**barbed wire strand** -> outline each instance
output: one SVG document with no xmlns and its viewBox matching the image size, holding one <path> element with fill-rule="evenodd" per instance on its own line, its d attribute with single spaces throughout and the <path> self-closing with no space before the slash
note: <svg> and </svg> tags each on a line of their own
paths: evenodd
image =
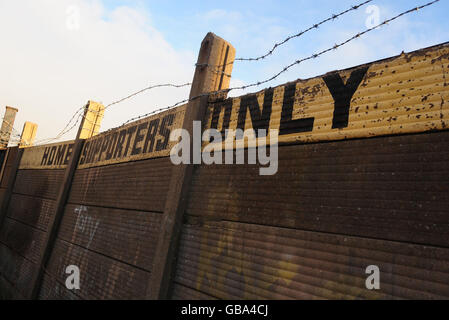
<svg viewBox="0 0 449 320">
<path fill-rule="evenodd" d="M 255 61 L 259 61 L 265 59 L 269 56 L 273 54 L 276 49 L 281 46 L 293 39 L 298 38 L 311 31 L 318 28 L 322 25 L 328 22 L 333 21 L 346 14 L 352 11 L 358 10 L 361 7 L 373 1 L 374 0 L 368 0 L 357 5 L 354 5 L 350 8 L 337 14 L 332 14 L 332 16 L 318 23 L 314 24 L 310 27 L 296 34 L 290 36 L 286 38 L 282 41 L 275 44 L 268 52 L 263 55 L 257 57 L 249 58 L 236 58 L 232 61 L 221 65 L 214 65 L 214 66 L 206 64 L 197 64 L 194 66 L 206 66 L 212 68 L 214 73 L 221 74 L 231 79 L 231 75 L 223 71 L 223 67 L 234 64 L 237 61 L 248 61 L 246 62 Z"/>
<path fill-rule="evenodd" d="M 216 66 L 217 69 L 224 66 L 235 63 L 234 61 L 257 61 L 265 58 L 273 54 L 276 49 L 291 40 L 300 37 L 306 33 L 318 28 L 322 25 L 328 22 L 333 21 L 338 18 L 352 11 L 354 11 L 367 4 L 374 0 L 368 0 L 356 5 L 354 5 L 350 8 L 337 14 L 334 14 L 330 17 L 294 35 L 292 35 L 280 42 L 275 44 L 271 50 L 265 54 L 259 57 L 253 58 L 237 58 L 233 61 L 226 64 L 221 66 Z M 131 98 L 140 94 L 148 90 L 161 87 L 173 87 L 178 88 L 188 86 L 192 83 L 188 83 L 183 85 L 178 85 L 168 84 L 151 86 L 138 91 L 126 97 L 109 104 L 110 105 L 105 106 L 105 110 L 112 106 L 120 103 Z M 66 130 L 69 126 L 78 113 L 83 107 L 75 112 L 73 116 L 62 131 L 54 138 L 42 140 L 39 141 L 45 141 L 56 140 L 60 138 L 61 134 L 63 135 L 67 133 Z M 229 78 L 231 75 L 227 74 L 221 70 L 216 70 L 217 73 L 223 74 Z M 70 132 L 76 125 L 76 124 L 68 129 Z M 184 102 L 180 102 L 171 107 L 177 106 Z"/>
<path fill-rule="evenodd" d="M 367 0 L 357 5 L 353 5 L 348 9 L 337 14 L 333 14 L 329 18 L 325 19 L 318 23 L 314 24 L 310 27 L 296 34 L 289 36 L 282 41 L 275 43 L 271 50 L 264 54 L 260 56 L 253 58 L 237 58 L 233 61 L 218 67 L 222 67 L 227 65 L 232 64 L 236 61 L 258 61 L 266 58 L 274 53 L 276 49 L 285 44 L 291 40 L 302 36 L 307 33 L 313 30 L 317 29 L 324 24 L 328 22 L 333 21 L 346 14 L 357 10 L 361 7 L 373 1 L 374 0 Z"/>
<path fill-rule="evenodd" d="M 348 39 L 327 49 L 321 51 L 299 60 L 297 60 L 284 68 L 279 72 L 273 76 L 265 80 L 256 82 L 251 84 L 247 85 L 240 86 L 218 91 L 214 93 L 228 92 L 235 90 L 244 90 L 249 88 L 254 87 L 267 83 L 276 79 L 282 74 L 286 72 L 294 66 L 298 65 L 306 61 L 315 59 L 327 53 L 337 49 L 355 40 L 368 33 L 373 31 L 398 19 L 403 16 L 430 6 L 440 1 L 441 0 L 434 0 L 423 5 L 412 8 L 384 21 L 373 27 L 369 28 L 362 32 L 360 32 Z M 108 130 L 108 131 L 116 129 L 129 123 L 146 117 L 153 114 L 169 110 L 175 107 L 180 105 L 202 97 L 210 95 L 209 93 L 196 96 L 190 99 L 186 99 L 168 107 L 162 108 L 140 116 L 131 119 L 125 122 L 121 126 L 114 128 Z"/>
<path fill-rule="evenodd" d="M 234 90 L 246 90 L 246 89 L 262 85 L 277 79 L 281 75 L 289 70 L 294 66 L 298 65 L 306 61 L 315 59 L 327 53 L 338 49 L 368 33 L 373 31 L 398 19 L 406 15 L 420 10 L 430 6 L 441 1 L 439 0 L 434 0 L 423 5 L 412 8 L 382 22 L 377 25 L 360 32 L 344 41 L 329 48 L 313 54 L 305 58 L 297 60 L 284 68 L 279 72 L 273 76 L 262 81 L 258 81 L 247 85 L 238 86 L 223 90 L 217 91 L 214 93 L 219 93 L 224 92 L 228 93 Z M 118 127 L 111 128 L 105 132 L 107 132 L 123 126 L 129 123 L 161 112 L 166 111 L 199 98 L 210 95 L 210 93 L 206 93 L 187 99 L 178 102 L 172 105 L 162 108 L 153 111 L 130 119 Z M 56 138 L 48 139 L 41 141 L 52 141 L 58 139 L 73 129 L 80 120 L 80 115 L 77 121 L 72 127 L 67 130 L 63 130 Z M 108 105 L 108 107 L 117 104 L 151 88 L 153 87 L 148 87 L 137 92 L 125 98 L 119 100 Z M 332 15 L 336 17 L 343 15 L 343 14 L 356 9 L 371 1 L 366 1 L 358 6 L 354 6 L 338 15 Z M 289 40 L 280 42 L 280 43 L 284 43 L 294 38 L 294 34 Z M 321 24 L 326 23 L 331 18 L 324 20 Z M 261 55 L 258 60 L 263 59 Z M 264 55 L 264 56 L 268 56 L 273 53 Z M 162 85 L 152 86 L 155 87 L 159 87 Z M 280 46 L 275 45 L 275 49 Z M 182 85 L 182 86 L 191 85 L 191 84 Z M 243 60 L 247 58 L 239 58 Z M 314 29 L 312 26 L 310 30 Z M 73 118 L 77 115 L 75 114 Z"/>
<path fill-rule="evenodd" d="M 10 127 L 12 131 L 11 132 L 12 135 L 14 131 L 16 133 L 14 134 L 21 136 L 21 133 L 16 129 L 14 127 L 10 122 L 6 120 L 4 116 L 3 116 L 1 120 L 0 121 L 3 123 L 4 122 Z M 3 131 L 2 133 L 4 133 Z"/>
<path fill-rule="evenodd" d="M 187 83 L 179 85 L 171 84 L 162 84 L 150 86 L 136 92 L 126 97 L 111 103 L 105 106 L 105 110 L 112 106 L 120 103 L 127 100 L 132 98 L 142 93 L 152 89 L 165 87 L 180 88 L 181 88 L 193 85 L 191 84 L 193 83 Z"/>
<path fill-rule="evenodd" d="M 234 63 L 234 61 L 257 61 L 265 58 L 273 54 L 276 49 L 291 40 L 300 37 L 306 33 L 314 29 L 318 29 L 322 25 L 330 21 L 333 21 L 338 18 L 352 11 L 354 11 L 367 4 L 374 0 L 368 0 L 356 5 L 354 5 L 350 8 L 337 14 L 334 14 L 330 17 L 320 22 L 315 24 L 307 29 L 296 34 L 288 37 L 280 42 L 275 44 L 271 50 L 265 54 L 259 57 L 253 58 L 238 58 L 233 61 L 222 66 L 216 66 L 219 68 Z M 178 85 L 168 84 L 151 86 L 138 91 L 126 97 L 109 104 L 110 105 L 105 106 L 105 110 L 112 106 L 120 103 L 131 98 L 140 94 L 148 90 L 161 87 L 173 87 L 178 88 L 190 85 L 192 83 L 188 83 L 183 85 Z M 42 140 L 39 142 L 45 141 L 56 140 L 67 133 L 66 129 L 68 128 L 77 115 L 79 111 L 83 109 L 82 107 L 80 110 L 77 110 L 71 119 L 67 124 L 63 130 L 54 138 Z M 215 72 L 222 74 L 228 77 L 231 77 L 222 70 L 216 70 Z M 75 127 L 77 123 L 75 125 L 69 128 L 69 132 Z M 179 103 L 174 106 L 180 105 Z"/>
<path fill-rule="evenodd" d="M 85 106 L 83 106 L 75 111 L 75 112 L 69 121 L 56 137 L 52 138 L 42 139 L 37 141 L 35 145 L 39 144 L 48 143 L 59 139 L 66 134 L 75 128 L 76 126 L 81 120 L 83 117 L 87 121 L 93 124 L 93 122 L 86 118 L 84 115 Z M 117 104 L 121 103 L 149 90 L 159 88 L 165 87 L 180 88 L 191 86 L 191 82 L 179 85 L 175 84 L 161 84 L 149 86 L 136 92 L 129 95 L 123 98 L 113 102 L 105 106 L 105 109 L 100 112 L 103 112 L 107 109 Z M 100 111 L 90 110 L 90 112 L 94 113 L 98 113 Z M 74 119 L 78 120 L 71 126 L 70 126 Z"/>
</svg>

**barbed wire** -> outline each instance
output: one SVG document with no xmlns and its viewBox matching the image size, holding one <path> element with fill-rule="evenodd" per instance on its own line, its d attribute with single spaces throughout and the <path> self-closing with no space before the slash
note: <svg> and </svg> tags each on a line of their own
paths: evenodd
<svg viewBox="0 0 449 320">
<path fill-rule="evenodd" d="M 11 133 L 12 135 L 14 131 L 16 133 L 14 134 L 21 136 L 21 133 L 16 129 L 14 127 L 10 122 L 6 120 L 4 116 L 3 116 L 1 120 L 0 120 L 3 124 L 3 122 L 7 124 L 10 128 L 12 131 Z M 5 132 L 1 131 L 0 131 L 2 135 Z"/>
<path fill-rule="evenodd" d="M 105 106 L 105 110 L 112 106 L 120 103 L 127 100 L 132 98 L 146 91 L 153 89 L 165 87 L 181 88 L 185 87 L 190 86 L 193 84 L 191 83 L 187 83 L 179 85 L 171 84 L 160 84 L 147 87 L 132 94 L 124 98 L 120 99 Z"/>
<path fill-rule="evenodd" d="M 440 1 L 441 0 L 434 0 L 424 5 L 415 7 L 399 14 L 389 19 L 385 20 L 381 23 L 377 25 L 360 32 L 348 39 L 327 49 L 326 49 L 302 59 L 297 60 L 289 65 L 285 67 L 279 72 L 273 76 L 265 80 L 256 82 L 251 84 L 232 88 L 228 91 L 235 90 L 244 90 L 249 88 L 254 87 L 273 81 L 281 75 L 286 72 L 294 66 L 298 65 L 306 61 L 315 59 L 327 53 L 337 49 L 355 40 L 368 33 L 373 31 L 398 19 L 403 16 L 419 10 L 432 5 Z"/>
<path fill-rule="evenodd" d="M 9 139 L 9 140 L 4 138 L 0 138 L 0 143 L 3 144 L 9 145 L 12 144 L 19 143 L 21 139 Z"/>
<path fill-rule="evenodd" d="M 398 19 L 403 16 L 422 9 L 430 6 L 440 1 L 441 0 L 434 0 L 423 5 L 412 8 L 384 21 L 373 27 L 369 28 L 362 32 L 360 32 L 346 40 L 329 48 L 313 54 L 305 58 L 297 60 L 284 68 L 279 72 L 273 76 L 265 80 L 252 83 L 252 84 L 234 87 L 214 92 L 215 93 L 228 93 L 234 90 L 243 90 L 270 82 L 274 80 L 294 66 L 298 65 L 306 61 L 315 59 L 327 53 L 337 49 L 355 40 L 368 33 L 373 31 Z M 151 112 L 131 119 L 123 123 L 121 126 L 110 129 L 107 131 L 113 130 L 134 121 L 139 120 L 153 114 L 169 110 L 182 104 L 210 95 L 208 92 L 194 97 L 190 99 L 186 99 L 167 107 L 161 108 Z M 207 67 L 207 64 L 203 65 Z"/>
<path fill-rule="evenodd" d="M 145 114 L 132 118 L 128 120 L 120 126 L 120 127 L 137 120 L 148 117 L 148 116 L 166 111 L 167 111 L 174 108 L 178 106 L 189 102 L 195 99 L 192 99 L 194 98 L 191 99 L 186 99 L 178 102 L 174 104 L 167 107 L 161 108 Z M 115 129 L 117 128 L 113 128 L 108 130 L 106 131 L 110 131 Z M 200 96 L 196 97 L 195 98 L 199 98 Z M 200 95 L 203 96 L 205 95 Z"/>
<path fill-rule="evenodd" d="M 373 1 L 374 0 L 368 0 L 356 5 L 354 5 L 350 8 L 337 14 L 333 14 L 332 16 L 294 35 L 292 35 L 280 42 L 275 44 L 271 50 L 262 56 L 254 58 L 237 58 L 233 61 L 221 66 L 215 66 L 216 70 L 213 71 L 219 74 L 223 74 L 228 77 L 232 76 L 219 69 L 220 68 L 234 63 L 234 61 L 257 61 L 265 58 L 273 54 L 276 49 L 291 40 L 300 37 L 306 33 L 318 28 L 322 25 L 330 21 L 332 21 L 352 11 L 358 10 L 361 7 Z M 151 89 L 163 87 L 172 87 L 179 88 L 192 85 L 190 82 L 183 85 L 179 85 L 167 84 L 150 86 L 134 93 L 124 98 L 120 99 L 105 106 L 105 110 L 112 106 L 120 103 Z M 67 132 L 66 129 L 67 129 L 83 107 L 77 110 L 65 127 L 55 138 L 40 140 L 41 141 L 47 141 L 56 140 L 72 130 L 78 122 L 72 125 Z M 177 106 L 184 102 L 189 102 L 186 100 L 169 107 L 159 109 L 154 112 L 149 112 L 146 116 L 172 108 Z M 131 118 L 126 124 L 133 121 Z M 78 116 L 78 121 L 81 119 Z M 201 66 L 197 64 L 196 66 Z"/>
<path fill-rule="evenodd" d="M 350 8 L 337 14 L 333 14 L 329 18 L 325 19 L 318 23 L 313 24 L 312 26 L 296 34 L 289 36 L 282 41 L 274 44 L 271 50 L 264 54 L 260 56 L 252 58 L 236 58 L 232 61 L 221 65 L 197 64 L 194 66 L 206 66 L 212 68 L 214 73 L 221 74 L 231 79 L 231 75 L 223 71 L 223 67 L 234 64 L 237 61 L 257 61 L 265 59 L 269 56 L 273 54 L 276 49 L 281 46 L 293 39 L 298 38 L 311 31 L 317 29 L 322 25 L 328 22 L 333 21 L 346 14 L 352 11 L 358 10 L 361 7 L 373 1 L 374 0 L 368 0 L 359 4 L 351 6 Z"/>
<path fill-rule="evenodd" d="M 338 49 L 368 33 L 369 33 L 406 15 L 430 6 L 441 0 L 433 0 L 423 5 L 412 8 L 382 22 L 377 25 L 360 32 L 344 41 L 331 47 L 311 55 L 305 58 L 299 59 L 283 68 L 281 71 L 269 78 L 246 85 L 239 86 L 217 91 L 214 93 L 228 93 L 234 90 L 244 90 L 270 82 L 276 79 L 281 75 L 289 70 L 293 67 L 306 61 L 315 59 L 325 54 Z M 272 54 L 278 47 L 292 39 L 300 36 L 327 22 L 335 19 L 351 11 L 356 10 L 362 6 L 372 1 L 366 1 L 356 6 L 353 6 L 349 9 L 320 22 L 300 33 L 289 37 L 281 42 L 277 43 L 267 54 L 256 58 L 239 58 L 240 60 L 251 61 L 255 61 L 263 59 Z M 205 96 L 211 95 L 209 93 L 204 93 L 191 98 L 180 101 L 172 105 L 158 109 L 148 113 L 132 118 L 128 120 L 118 127 L 111 128 L 105 132 L 108 132 L 125 125 L 131 122 L 139 120 L 148 116 L 172 109 L 182 104 L 187 103 Z M 192 84 L 190 83 L 182 85 L 173 85 L 171 84 L 151 86 L 141 90 L 122 99 L 116 101 L 106 106 L 105 110 L 111 106 L 122 102 L 148 90 L 164 86 L 169 86 L 179 88 Z M 41 140 L 42 141 L 52 141 L 58 139 L 72 130 L 80 120 L 83 114 L 79 114 L 77 122 L 69 128 L 70 123 L 84 107 L 78 110 L 60 134 L 56 138 Z M 211 67 L 221 67 L 217 66 L 204 65 Z"/>
<path fill-rule="evenodd" d="M 324 24 L 328 22 L 333 21 L 346 14 L 357 10 L 361 7 L 373 1 L 374 0 L 368 0 L 359 4 L 351 6 L 350 8 L 343 11 L 337 14 L 334 14 L 326 19 L 322 20 L 322 21 L 314 24 L 308 28 L 298 33 L 289 36 L 283 40 L 279 42 L 274 44 L 271 50 L 264 54 L 260 56 L 251 58 L 237 58 L 233 61 L 217 67 L 222 67 L 227 65 L 232 64 L 236 61 L 258 61 L 266 58 L 274 53 L 276 49 L 293 39 L 298 38 L 311 31 L 317 29 Z"/>
<path fill-rule="evenodd" d="M 69 121 L 64 128 L 60 131 L 56 137 L 38 140 L 35 144 L 37 145 L 39 144 L 48 143 L 59 139 L 74 129 L 81 120 L 83 119 L 93 124 L 93 122 L 85 117 L 84 114 L 86 106 L 83 106 L 75 111 L 75 112 Z M 175 84 L 167 83 L 169 84 L 161 84 L 149 86 L 145 88 L 131 94 L 125 97 L 113 102 L 106 105 L 104 109 L 100 111 L 90 110 L 90 112 L 95 113 L 103 112 L 107 109 L 117 104 L 121 103 L 134 97 L 142 93 L 153 89 L 166 87 L 179 88 L 187 87 L 192 85 L 191 83 L 187 83 L 179 85 Z M 71 125 L 74 119 L 77 119 L 75 123 Z"/>
<path fill-rule="evenodd" d="M 330 21 L 332 21 L 352 11 L 354 11 L 374 0 L 368 0 L 356 5 L 354 5 L 350 8 L 337 14 L 334 14 L 330 17 L 320 22 L 315 24 L 309 28 L 294 35 L 288 37 L 282 41 L 275 44 L 269 52 L 262 56 L 254 58 L 238 58 L 222 66 L 216 66 L 217 69 L 224 66 L 235 63 L 233 61 L 256 61 L 264 59 L 270 55 L 280 46 L 295 38 L 297 38 L 314 29 L 318 29 L 322 25 Z M 78 114 L 84 107 L 78 109 L 61 132 L 54 138 L 39 140 L 39 143 L 57 140 L 75 128 L 78 123 L 81 119 Z M 126 97 L 113 102 L 105 106 L 105 110 L 112 106 L 120 103 L 151 89 L 163 87 L 170 87 L 179 88 L 187 86 L 191 86 L 191 83 L 187 83 L 182 85 L 166 84 L 150 86 L 134 93 Z M 172 108 L 173 108 L 189 100 L 184 100 L 172 106 L 160 109 L 145 115 L 146 116 Z M 232 77 L 221 70 L 215 70 L 216 73 L 223 74 L 228 77 Z M 77 121 L 71 127 L 70 125 L 77 115 L 78 115 Z M 133 118 L 125 123 L 133 122 Z"/>
</svg>

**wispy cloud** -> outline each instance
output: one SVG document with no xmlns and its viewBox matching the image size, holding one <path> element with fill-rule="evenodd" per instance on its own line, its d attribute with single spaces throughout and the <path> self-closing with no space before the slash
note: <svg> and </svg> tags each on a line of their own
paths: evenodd
<svg viewBox="0 0 449 320">
<path fill-rule="evenodd" d="M 2 106 L 9 105 L 20 108 L 15 127 L 19 129 L 25 120 L 33 121 L 39 124 L 38 139 L 54 136 L 69 119 L 74 110 L 83 105 L 90 99 L 107 103 L 148 85 L 167 82 L 190 82 L 196 55 L 192 52 L 177 52 L 150 23 L 145 13 L 129 7 L 118 7 L 111 11 L 106 10 L 100 1 L 74 0 L 45 1 L 25 0 L 2 2 L 0 10 L 0 38 L 2 42 L 2 58 L 0 62 L 0 102 Z M 188 89 L 158 89 L 108 110 L 102 128 L 118 125 L 129 118 L 183 99 L 188 95 Z M 79 14 L 78 22 L 76 16 L 76 9 Z"/>
<path fill-rule="evenodd" d="M 109 3 L 101 0 L 24 0 L 0 2 L 0 38 L 2 42 L 2 58 L 0 62 L 0 106 L 11 105 L 20 108 L 16 128 L 20 129 L 24 119 L 39 123 L 38 139 L 55 135 L 70 117 L 72 112 L 91 99 L 107 103 L 152 84 L 171 82 L 182 83 L 191 81 L 201 39 L 210 30 L 229 41 L 236 47 L 238 56 L 249 57 L 259 56 L 272 48 L 273 44 L 351 5 L 353 1 L 334 2 L 315 0 L 313 6 L 307 1 L 286 1 L 280 8 L 278 3 L 264 0 L 262 5 L 247 3 L 239 5 L 232 1 L 224 9 L 209 2 L 203 12 L 199 6 L 183 4 L 177 11 L 167 9 L 165 20 L 151 10 L 165 6 L 158 2 L 122 1 L 120 6 L 111 7 Z M 316 60 L 307 62 L 293 68 L 269 84 L 243 92 L 234 91 L 233 96 L 262 89 L 300 78 L 306 78 L 399 54 L 402 50 L 409 51 L 447 41 L 447 19 L 432 20 L 434 15 L 444 11 L 443 1 L 439 8 L 433 8 L 401 19 Z M 231 86 L 238 86 L 269 78 L 290 63 L 345 40 L 366 28 L 365 23 L 368 15 L 363 8 L 290 42 L 279 48 L 273 56 L 257 63 L 235 62 Z M 107 110 L 102 129 L 118 125 L 130 118 L 184 99 L 188 96 L 188 89 L 158 89 Z M 379 0 L 374 3 L 379 6 L 381 21 L 413 6 L 409 1 L 399 0 L 394 2 Z"/>
</svg>

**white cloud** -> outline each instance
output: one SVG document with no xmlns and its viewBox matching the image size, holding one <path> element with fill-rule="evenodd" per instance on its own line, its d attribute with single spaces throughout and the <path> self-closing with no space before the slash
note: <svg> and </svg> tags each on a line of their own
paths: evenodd
<svg viewBox="0 0 449 320">
<path fill-rule="evenodd" d="M 19 108 L 15 127 L 20 131 L 25 120 L 36 122 L 39 126 L 37 139 L 55 136 L 60 131 L 76 109 L 82 106 L 90 99 L 107 103 L 152 84 L 171 82 L 179 83 L 190 82 L 192 78 L 196 52 L 177 52 L 164 39 L 160 32 L 153 28 L 146 13 L 129 7 L 121 7 L 110 12 L 105 9 L 100 1 L 78 0 L 60 0 L 56 1 L 44 0 L 24 0 L 22 1 L 3 1 L 0 5 L 0 37 L 2 44 L 2 51 L 0 63 L 0 108 L 9 105 Z M 118 125 L 133 116 L 139 115 L 184 99 L 188 96 L 189 89 L 155 89 L 132 100 L 113 107 L 106 113 L 102 129 Z M 71 6 L 79 10 L 79 27 L 74 27 Z M 74 133 L 63 138 L 73 138 Z"/>
<path fill-rule="evenodd" d="M 100 0 L 24 0 L 0 2 L 0 38 L 2 42 L 2 58 L 0 62 L 0 106 L 10 105 L 20 108 L 16 128 L 20 129 L 24 119 L 39 123 L 38 139 L 53 136 L 60 131 L 75 110 L 83 105 L 90 99 L 102 102 L 106 104 L 148 85 L 169 82 L 184 83 L 192 80 L 197 51 L 200 43 L 191 45 L 193 51 L 183 52 L 174 49 L 152 25 L 151 13 L 126 6 L 110 11 L 105 8 Z M 399 54 L 402 50 L 409 51 L 443 42 L 447 37 L 445 32 L 433 26 L 432 21 L 421 20 L 419 15 L 410 15 L 320 58 L 294 67 L 274 81 L 245 91 L 232 91 L 232 97 L 301 78 L 307 78 L 320 75 L 333 70 L 350 67 Z M 301 19 L 317 13 L 298 12 L 298 19 L 287 23 L 282 17 L 257 15 L 250 11 L 216 9 L 186 17 L 179 23 L 188 25 L 180 38 L 192 33 L 196 35 L 211 30 L 236 46 L 238 56 L 249 57 L 263 54 L 272 48 L 273 44 L 298 31 L 303 30 L 310 25 Z M 248 84 L 269 78 L 297 59 L 303 58 L 341 42 L 365 29 L 366 12 L 360 11 L 322 26 L 298 39 L 294 39 L 276 50 L 275 54 L 260 62 L 237 62 L 234 67 L 232 86 Z M 187 97 L 189 89 L 156 89 L 112 108 L 107 111 L 103 124 L 103 130 L 120 124 L 130 118 L 174 103 Z M 381 21 L 398 13 L 388 6 L 380 6 Z M 73 10 L 66 11 L 72 6 L 79 8 L 79 27 L 73 27 Z"/>
<path fill-rule="evenodd" d="M 432 21 L 421 20 L 419 15 L 403 17 L 385 26 L 347 44 L 334 51 L 329 52 L 316 59 L 309 60 L 293 67 L 273 81 L 258 87 L 251 87 L 246 93 L 259 91 L 269 86 L 279 85 L 300 78 L 305 79 L 322 75 L 328 72 L 351 67 L 398 55 L 403 51 L 408 52 L 444 42 L 447 37 L 444 33 L 432 26 Z M 236 63 L 235 74 L 241 79 L 248 83 L 267 79 L 295 61 L 299 59 L 305 58 L 343 42 L 360 32 L 366 29 L 365 23 L 367 15 L 363 12 L 359 12 L 354 15 L 339 19 L 307 34 L 300 38 L 296 38 L 277 49 L 274 55 L 258 63 Z M 389 7 L 380 6 L 380 22 L 399 13 L 397 10 L 392 12 Z M 242 74 L 240 70 L 252 70 L 248 73 Z M 303 25 L 297 28 L 304 30 L 308 25 Z M 292 34 L 295 32 L 290 30 L 287 34 Z M 276 41 L 283 38 L 279 36 Z M 252 80 L 248 80 L 249 75 Z"/>
</svg>

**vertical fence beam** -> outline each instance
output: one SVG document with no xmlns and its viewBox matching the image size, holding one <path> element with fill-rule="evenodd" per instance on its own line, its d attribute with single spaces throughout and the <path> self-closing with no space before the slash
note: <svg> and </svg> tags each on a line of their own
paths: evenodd
<svg viewBox="0 0 449 320">
<path fill-rule="evenodd" d="M 5 166 L 2 170 L 2 179 L 5 177 L 6 163 L 11 155 L 15 153 L 17 157 L 13 161 L 10 171 L 6 176 L 8 177 L 7 187 L 1 204 L 0 219 L 0 227 L 1 227 L 7 214 L 7 212 L 13 191 L 16 179 L 17 174 L 20 164 L 23 152 L 23 149 L 19 149 L 19 147 L 15 147 L 8 150 L 8 158 L 5 159 Z M 16 151 L 12 151 L 12 149 L 17 149 Z"/>
<path fill-rule="evenodd" d="M 3 158 L 1 166 L 0 177 L 0 187 L 2 182 L 4 173 L 6 166 L 7 161 L 10 151 L 11 148 L 7 148 L 6 150 L 0 149 L 0 152 L 3 152 Z M 0 206 L 1 208 L 1 204 Z"/>
<path fill-rule="evenodd" d="M 178 243 L 181 230 L 188 192 L 193 174 L 194 166 L 182 164 L 173 168 L 161 226 L 152 271 L 152 275 L 147 292 L 147 298 L 152 300 L 161 299 L 168 299 L 174 273 Z M 190 99 L 200 95 L 229 88 L 230 76 L 232 72 L 235 50 L 229 43 L 213 34 L 208 32 L 202 43 L 190 95 Z M 193 138 L 193 121 L 203 121 L 209 97 L 206 95 L 201 98 L 191 100 L 188 104 L 182 128 L 189 132 Z"/>
<path fill-rule="evenodd" d="M 0 131 L 0 148 L 7 148 L 10 140 L 11 133 L 13 132 L 13 128 L 16 116 L 18 109 L 16 108 L 11 107 L 7 106 L 5 112 L 3 119 L 2 125 Z"/>
<path fill-rule="evenodd" d="M 34 123 L 26 121 L 23 127 L 23 128 L 20 140 L 19 147 L 21 148 L 25 148 L 32 147 L 37 133 L 38 125 Z"/>
<path fill-rule="evenodd" d="M 85 140 L 80 138 L 82 132 L 86 121 L 86 116 L 89 111 L 89 103 L 85 108 L 83 120 L 80 125 L 76 139 L 74 144 L 73 151 L 64 174 L 63 181 L 58 193 L 55 206 L 55 213 L 49 223 L 48 230 L 43 243 L 43 252 L 39 270 L 32 281 L 33 285 L 32 286 L 33 289 L 29 297 L 34 300 L 38 299 L 39 294 L 47 266 L 51 256 L 54 247 L 60 224 L 61 223 L 65 208 L 70 192 L 73 179 L 79 160 L 84 143 Z"/>
</svg>

